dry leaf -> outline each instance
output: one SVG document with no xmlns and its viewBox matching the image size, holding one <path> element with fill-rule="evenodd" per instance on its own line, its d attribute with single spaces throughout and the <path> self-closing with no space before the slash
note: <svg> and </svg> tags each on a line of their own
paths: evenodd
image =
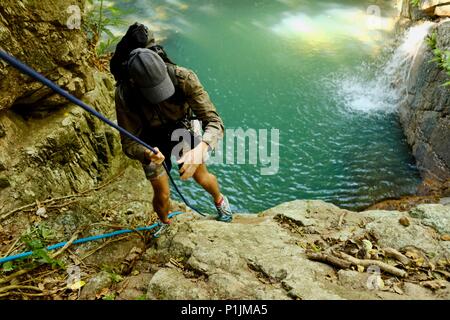
<svg viewBox="0 0 450 320">
<path fill-rule="evenodd" d="M 36 212 L 36 215 L 43 218 L 48 218 L 48 215 L 45 213 L 47 212 L 45 208 L 46 207 L 39 207 Z"/>
<path fill-rule="evenodd" d="M 412 251 L 408 251 L 405 253 L 405 257 L 406 256 L 411 259 L 414 260 L 416 260 L 420 258 L 419 254 L 415 253 L 417 252 Z"/>
<path fill-rule="evenodd" d="M 368 252 L 373 249 L 373 245 L 372 244 L 369 240 L 363 239 L 362 241 L 363 247 L 366 252 Z"/>
<path fill-rule="evenodd" d="M 67 285 L 67 288 L 73 291 L 76 291 L 82 288 L 86 283 L 84 281 L 80 280 L 78 281 L 77 281 L 73 283 Z"/>
<path fill-rule="evenodd" d="M 406 227 L 410 226 L 410 220 L 406 217 L 405 216 L 401 218 L 400 217 L 399 222 L 400 224 Z"/>
<path fill-rule="evenodd" d="M 394 291 L 396 293 L 400 295 L 403 295 L 404 293 L 403 291 L 398 285 L 394 284 L 392 288 Z"/>
<path fill-rule="evenodd" d="M 359 266 L 357 266 L 357 270 L 359 273 L 363 273 L 365 269 L 364 266 L 357 265 Z"/>
<path fill-rule="evenodd" d="M 100 299 L 101 298 L 109 293 L 109 288 L 103 288 L 100 292 L 96 294 L 96 299 Z"/>
<path fill-rule="evenodd" d="M 432 290 L 434 290 L 443 289 L 447 287 L 447 282 L 444 280 L 434 280 L 432 281 L 426 281 L 421 283 L 424 287 L 429 288 Z"/>
<path fill-rule="evenodd" d="M 448 234 L 444 234 L 441 236 L 441 240 L 444 241 L 450 241 L 450 235 Z"/>
</svg>

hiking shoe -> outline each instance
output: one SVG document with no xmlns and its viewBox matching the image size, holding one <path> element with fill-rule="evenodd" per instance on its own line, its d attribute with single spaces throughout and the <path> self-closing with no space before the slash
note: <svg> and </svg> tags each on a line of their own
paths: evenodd
<svg viewBox="0 0 450 320">
<path fill-rule="evenodd" d="M 230 222 L 233 220 L 232 213 L 228 199 L 224 196 L 220 204 L 218 206 L 216 203 L 216 208 L 218 213 L 218 217 L 217 220 L 223 222 Z"/>
<path fill-rule="evenodd" d="M 171 224 L 167 224 L 160 222 L 158 222 L 158 225 L 155 232 L 152 235 L 153 238 L 159 238 L 163 233 L 167 231 Z"/>
</svg>

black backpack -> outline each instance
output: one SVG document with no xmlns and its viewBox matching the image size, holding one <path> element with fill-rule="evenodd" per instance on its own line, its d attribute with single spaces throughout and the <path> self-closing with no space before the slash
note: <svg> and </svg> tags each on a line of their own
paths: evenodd
<svg viewBox="0 0 450 320">
<path fill-rule="evenodd" d="M 127 64 L 130 53 L 137 48 L 148 48 L 157 53 L 166 63 L 175 65 L 175 63 L 170 59 L 162 46 L 156 44 L 153 34 L 145 25 L 136 22 L 129 27 L 125 35 L 116 46 L 115 52 L 110 62 L 110 70 L 119 85 L 124 80 L 128 79 Z"/>
</svg>

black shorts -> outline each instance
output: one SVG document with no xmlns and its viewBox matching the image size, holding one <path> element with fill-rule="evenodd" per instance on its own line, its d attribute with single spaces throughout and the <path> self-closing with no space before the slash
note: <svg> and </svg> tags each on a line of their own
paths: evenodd
<svg viewBox="0 0 450 320">
<path fill-rule="evenodd" d="M 153 147 L 157 147 L 165 157 L 165 163 L 170 172 L 172 168 L 172 163 L 171 159 L 173 155 L 178 160 L 182 157 L 183 153 L 188 151 L 194 148 L 200 144 L 202 140 L 202 137 L 191 130 L 184 129 L 178 141 L 172 141 L 172 133 L 164 130 L 153 131 L 147 135 L 150 137 L 144 141 Z M 147 179 L 154 180 L 166 174 L 163 164 L 159 165 L 151 163 L 148 165 L 143 165 L 143 166 Z M 181 168 L 183 164 L 179 164 L 178 167 Z"/>
</svg>

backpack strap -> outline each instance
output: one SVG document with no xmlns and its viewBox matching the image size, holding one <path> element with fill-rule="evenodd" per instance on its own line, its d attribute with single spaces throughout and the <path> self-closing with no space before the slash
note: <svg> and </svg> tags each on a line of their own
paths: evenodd
<svg viewBox="0 0 450 320">
<path fill-rule="evenodd" d="M 180 87 L 178 79 L 176 75 L 176 65 L 168 63 L 166 63 L 167 68 L 169 76 L 170 77 L 175 88 L 175 96 L 178 102 L 184 102 L 186 96 L 182 88 Z"/>
</svg>

